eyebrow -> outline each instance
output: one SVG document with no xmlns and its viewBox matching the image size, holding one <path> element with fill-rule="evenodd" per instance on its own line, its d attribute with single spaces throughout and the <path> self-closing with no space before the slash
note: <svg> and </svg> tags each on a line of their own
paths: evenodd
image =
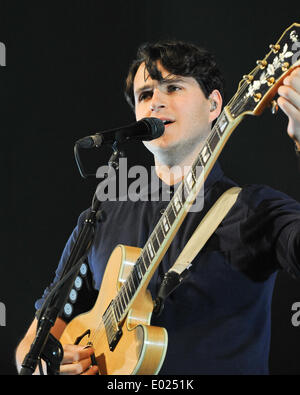
<svg viewBox="0 0 300 395">
<path fill-rule="evenodd" d="M 171 77 L 167 76 L 166 78 L 163 78 L 157 82 L 159 82 L 159 85 L 166 85 L 172 82 L 173 83 L 180 83 L 184 82 L 184 79 L 181 77 L 175 76 Z M 138 96 L 143 92 L 153 89 L 153 84 L 147 84 L 143 86 L 135 91 L 134 93 Z"/>
</svg>

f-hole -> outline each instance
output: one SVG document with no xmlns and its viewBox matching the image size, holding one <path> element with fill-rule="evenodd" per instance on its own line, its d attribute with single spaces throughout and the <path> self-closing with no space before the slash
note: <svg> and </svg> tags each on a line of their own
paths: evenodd
<svg viewBox="0 0 300 395">
<path fill-rule="evenodd" d="M 74 345 L 79 345 L 79 344 L 84 337 L 88 335 L 89 338 L 90 336 L 91 331 L 89 329 L 86 331 L 80 336 L 76 338 Z"/>
</svg>

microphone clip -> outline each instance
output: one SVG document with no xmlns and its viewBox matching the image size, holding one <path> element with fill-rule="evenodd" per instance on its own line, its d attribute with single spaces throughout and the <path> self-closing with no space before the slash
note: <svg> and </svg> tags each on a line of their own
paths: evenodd
<svg viewBox="0 0 300 395">
<path fill-rule="evenodd" d="M 79 150 L 81 149 L 92 148 L 90 145 L 86 146 L 77 143 L 74 146 L 74 155 L 77 166 L 80 174 L 82 178 L 86 179 L 90 177 L 96 177 L 95 173 L 91 174 L 86 172 L 82 163 L 80 156 Z M 112 169 L 118 170 L 119 168 L 119 158 L 125 156 L 124 152 L 119 150 L 117 141 L 116 141 L 110 145 L 113 151 L 113 153 L 110 158 L 108 162 L 109 167 L 114 168 Z M 101 142 L 102 140 L 100 134 L 98 143 L 93 145 L 94 148 L 98 148 L 101 146 Z M 93 142 L 94 140 L 91 139 L 95 136 L 91 136 L 90 138 Z M 81 139 L 84 140 L 86 139 Z"/>
</svg>

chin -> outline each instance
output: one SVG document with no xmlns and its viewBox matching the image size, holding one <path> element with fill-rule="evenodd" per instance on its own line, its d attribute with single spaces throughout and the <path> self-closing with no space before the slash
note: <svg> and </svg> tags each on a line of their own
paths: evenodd
<svg viewBox="0 0 300 395">
<path fill-rule="evenodd" d="M 163 153 L 164 152 L 169 150 L 173 150 L 177 145 L 177 143 L 173 141 L 167 140 L 169 139 L 164 138 L 164 136 L 162 136 L 155 140 L 143 142 L 145 146 L 148 150 L 154 154 L 161 152 Z"/>
</svg>

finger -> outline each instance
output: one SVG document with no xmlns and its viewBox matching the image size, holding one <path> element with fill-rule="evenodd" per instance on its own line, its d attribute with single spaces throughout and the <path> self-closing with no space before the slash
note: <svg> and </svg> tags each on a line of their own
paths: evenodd
<svg viewBox="0 0 300 395">
<path fill-rule="evenodd" d="M 289 118 L 288 133 L 291 138 L 296 139 L 299 143 L 300 139 L 300 111 L 293 105 L 287 100 L 282 97 L 280 97 L 277 101 L 279 106 L 282 110 L 288 117 Z"/>
<path fill-rule="evenodd" d="M 295 69 L 289 76 L 285 78 L 283 82 L 285 86 L 286 85 L 293 86 L 296 90 L 298 86 L 299 88 L 300 80 L 300 67 L 299 67 Z"/>
<path fill-rule="evenodd" d="M 300 109 L 300 92 L 296 90 L 289 86 L 281 86 L 278 90 L 278 94 L 286 99 L 293 105 L 297 108 Z"/>
<path fill-rule="evenodd" d="M 63 359 L 62 364 L 68 364 L 72 363 L 88 358 L 94 353 L 94 349 L 90 347 L 86 348 L 82 346 L 72 345 L 65 345 L 64 348 L 64 355 Z"/>
<path fill-rule="evenodd" d="M 285 98 L 283 97 L 279 97 L 277 101 L 277 102 L 279 106 L 286 115 L 290 118 L 294 118 L 298 116 L 299 112 L 299 110 L 290 102 Z"/>
<path fill-rule="evenodd" d="M 284 79 L 283 84 L 285 86 L 290 86 L 294 88 L 294 89 L 299 91 L 300 85 L 300 75 L 290 75 Z"/>
<path fill-rule="evenodd" d="M 62 365 L 60 367 L 60 374 L 63 375 L 79 375 L 86 371 L 91 366 L 91 362 L 92 363 L 90 358 L 87 358 L 74 363 Z"/>
<path fill-rule="evenodd" d="M 99 374 L 99 371 L 97 366 L 91 366 L 91 367 L 86 370 L 86 371 L 81 374 L 82 375 L 95 375 Z"/>
</svg>

